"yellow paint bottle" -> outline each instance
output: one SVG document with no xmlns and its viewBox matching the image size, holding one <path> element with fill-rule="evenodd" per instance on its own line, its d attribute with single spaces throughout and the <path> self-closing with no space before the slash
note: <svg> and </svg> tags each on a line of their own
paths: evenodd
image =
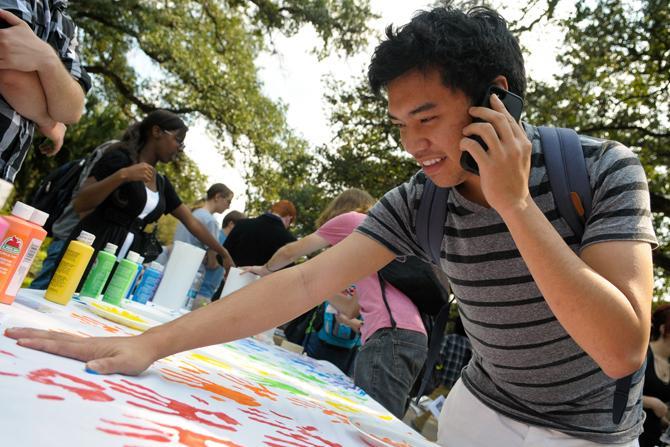
<svg viewBox="0 0 670 447">
<path fill-rule="evenodd" d="M 45 293 L 45 298 L 53 302 L 64 305 L 68 304 L 74 293 L 95 250 L 91 245 L 95 239 L 94 235 L 82 230 L 77 239 L 70 242 Z"/>
</svg>

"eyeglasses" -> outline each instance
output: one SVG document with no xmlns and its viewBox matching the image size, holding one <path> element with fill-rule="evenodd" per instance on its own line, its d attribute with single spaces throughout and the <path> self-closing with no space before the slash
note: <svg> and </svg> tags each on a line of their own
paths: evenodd
<svg viewBox="0 0 670 447">
<path fill-rule="evenodd" d="M 186 137 L 182 135 L 181 140 L 178 136 L 178 131 L 170 131 L 162 129 L 161 129 L 164 133 L 168 134 L 174 137 L 176 142 L 178 143 L 178 146 L 179 150 L 183 150 L 185 147 L 184 139 Z"/>
</svg>

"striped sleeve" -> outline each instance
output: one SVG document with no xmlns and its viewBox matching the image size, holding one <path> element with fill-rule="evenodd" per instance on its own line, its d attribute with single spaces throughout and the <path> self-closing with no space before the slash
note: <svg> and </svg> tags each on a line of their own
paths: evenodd
<svg viewBox="0 0 670 447">
<path fill-rule="evenodd" d="M 81 86 L 85 93 L 91 88 L 91 80 L 89 75 L 85 70 L 82 64 L 80 52 L 81 45 L 78 39 L 78 30 L 70 17 L 65 12 L 55 11 L 52 20 L 52 31 L 48 37 L 48 43 L 57 51 L 62 62 L 71 75 Z"/>
<path fill-rule="evenodd" d="M 593 192 L 593 201 L 591 214 L 587 222 L 581 248 L 598 242 L 624 240 L 649 242 L 654 248 L 658 245 L 654 231 L 650 207 L 650 200 L 647 181 L 643 167 L 633 151 L 618 143 L 606 142 L 592 156 L 589 171 Z"/>
<path fill-rule="evenodd" d="M 414 255 L 426 261 L 430 262 L 429 258 L 417 243 L 415 228 L 415 220 L 426 176 L 420 171 L 407 182 L 386 193 L 368 213 L 368 217 L 357 229 L 357 231 L 379 242 L 398 256 Z"/>
</svg>

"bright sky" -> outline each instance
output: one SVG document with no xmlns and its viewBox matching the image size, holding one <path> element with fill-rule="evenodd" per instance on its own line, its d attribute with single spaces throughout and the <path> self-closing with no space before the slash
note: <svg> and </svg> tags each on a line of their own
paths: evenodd
<svg viewBox="0 0 670 447">
<path fill-rule="evenodd" d="M 313 30 L 307 27 L 290 39 L 280 35 L 273 36 L 279 55 L 264 54 L 259 58 L 260 74 L 267 95 L 288 105 L 287 121 L 292 128 L 315 146 L 329 141 L 332 137 L 328 124 L 323 93 L 322 77 L 331 74 L 337 79 L 355 81 L 366 68 L 373 50 L 378 41 L 377 37 L 371 38 L 369 47 L 359 55 L 345 59 L 333 57 L 320 61 L 310 53 L 311 44 L 317 40 Z M 208 175 L 210 183 L 223 182 L 235 192 L 236 196 L 230 209 L 244 210 L 246 186 L 237 170 L 226 164 L 222 156 L 217 153 L 204 131 L 204 124 L 196 124 L 189 132 L 186 139 L 186 152 L 199 166 L 202 172 Z M 555 55 L 560 39 L 555 29 L 543 27 L 524 39 L 523 43 L 531 50 L 526 60 L 528 75 L 548 81 L 556 70 Z M 383 17 L 371 25 L 380 37 L 388 24 L 401 25 L 408 22 L 415 11 L 428 8 L 434 2 L 402 0 L 371 0 L 372 9 Z M 498 10 L 509 20 L 517 13 L 518 7 L 502 8 Z M 511 1 L 507 4 L 517 4 Z"/>
</svg>

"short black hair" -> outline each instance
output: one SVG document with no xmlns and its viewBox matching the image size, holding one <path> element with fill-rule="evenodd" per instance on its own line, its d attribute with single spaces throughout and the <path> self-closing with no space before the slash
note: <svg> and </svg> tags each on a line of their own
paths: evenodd
<svg viewBox="0 0 670 447">
<path fill-rule="evenodd" d="M 409 23 L 395 30 L 390 25 L 386 30 L 386 39 L 377 46 L 368 69 L 368 81 L 373 92 L 378 95 L 389 82 L 414 69 L 425 71 L 436 69 L 440 72 L 444 86 L 463 91 L 475 104 L 480 101 L 490 83 L 500 74 L 506 77 L 510 91 L 524 98 L 526 87 L 524 61 L 518 41 L 509 30 L 505 19 L 492 9 L 485 7 L 476 7 L 464 12 L 450 6 L 444 6 L 428 11 L 419 11 Z"/>
</svg>

